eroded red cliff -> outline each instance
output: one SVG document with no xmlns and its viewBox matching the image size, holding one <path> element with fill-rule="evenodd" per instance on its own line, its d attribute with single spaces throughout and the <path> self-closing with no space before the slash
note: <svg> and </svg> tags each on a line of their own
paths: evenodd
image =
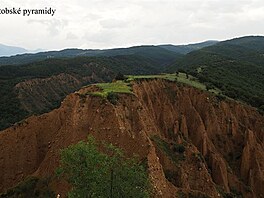
<svg viewBox="0 0 264 198">
<path fill-rule="evenodd" d="M 0 133 L 0 192 L 15 185 L 29 175 L 33 175 L 43 178 L 53 175 L 56 168 L 59 164 L 59 153 L 61 149 L 86 138 L 88 134 L 92 134 L 100 141 L 110 142 L 124 149 L 129 157 L 135 152 L 143 159 L 147 157 L 150 177 L 155 191 L 155 197 L 179 197 L 183 194 L 197 196 L 220 197 L 226 194 L 241 194 L 245 197 L 264 197 L 264 145 L 263 141 L 264 135 L 264 118 L 252 108 L 234 101 L 221 101 L 207 93 L 193 88 L 180 85 L 164 80 L 144 80 L 133 83 L 133 94 L 119 94 L 118 105 L 113 105 L 101 97 L 88 96 L 84 95 L 95 87 L 82 88 L 78 93 L 71 94 L 65 99 L 60 108 L 37 117 L 33 116 L 23 122 Z M 58 193 L 65 194 L 68 189 L 64 184 L 55 179 L 49 185 Z M 162 148 L 160 144 L 165 144 L 172 152 L 167 154 Z M 174 151 L 177 145 L 184 147 L 184 151 Z"/>
</svg>

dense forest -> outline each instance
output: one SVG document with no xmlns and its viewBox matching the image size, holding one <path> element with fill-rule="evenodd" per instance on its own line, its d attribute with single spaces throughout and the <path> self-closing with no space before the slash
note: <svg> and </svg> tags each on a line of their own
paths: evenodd
<svg viewBox="0 0 264 198">
<path fill-rule="evenodd" d="M 212 86 L 214 86 L 222 90 L 222 93 L 232 98 L 246 102 L 262 111 L 264 103 L 264 37 L 244 37 L 242 38 L 234 39 L 218 43 L 215 45 L 191 52 L 168 67 L 166 72 L 174 72 L 178 70 L 184 70 L 197 77 L 200 81 Z"/>
</svg>

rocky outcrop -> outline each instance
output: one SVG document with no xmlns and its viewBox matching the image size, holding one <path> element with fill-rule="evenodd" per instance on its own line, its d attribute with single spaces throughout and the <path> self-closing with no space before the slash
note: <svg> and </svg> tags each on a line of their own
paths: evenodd
<svg viewBox="0 0 264 198">
<path fill-rule="evenodd" d="M 164 80 L 144 80 L 133 83 L 133 94 L 120 94 L 118 104 L 114 105 L 102 98 L 85 94 L 92 91 L 96 88 L 92 86 L 81 89 L 78 93 L 70 94 L 63 102 L 60 108 L 46 114 L 31 117 L 23 122 L 0 133 L 0 191 L 10 188 L 29 175 L 34 175 L 41 178 L 52 176 L 59 163 L 59 153 L 61 149 L 86 138 L 88 134 L 92 134 L 99 141 L 110 142 L 124 149 L 126 155 L 131 156 L 135 153 L 139 155 L 141 159 L 147 159 L 150 177 L 153 184 L 156 197 L 179 197 L 182 193 L 186 195 L 206 195 L 210 197 L 217 197 L 241 194 L 245 197 L 263 197 L 263 158 L 264 118 L 252 108 L 234 101 L 220 101 L 213 96 L 205 92 Z M 54 190 L 62 195 L 66 193 L 67 189 L 64 184 L 58 185 L 61 181 L 53 181 L 51 185 Z M 177 149 L 179 145 L 185 149 L 180 151 Z"/>
</svg>

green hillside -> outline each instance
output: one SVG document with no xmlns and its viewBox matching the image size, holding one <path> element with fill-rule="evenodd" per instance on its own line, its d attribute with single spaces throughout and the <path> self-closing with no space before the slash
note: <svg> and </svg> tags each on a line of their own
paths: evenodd
<svg viewBox="0 0 264 198">
<path fill-rule="evenodd" d="M 167 72 L 174 72 L 180 69 L 186 70 L 196 77 L 202 82 L 213 85 L 223 91 L 225 95 L 227 95 L 235 99 L 241 100 L 259 108 L 263 108 L 264 102 L 264 58 L 263 54 L 264 44 L 264 37 L 245 37 L 243 38 L 235 39 L 218 43 L 218 44 L 195 51 L 188 54 L 167 68 Z"/>
</svg>

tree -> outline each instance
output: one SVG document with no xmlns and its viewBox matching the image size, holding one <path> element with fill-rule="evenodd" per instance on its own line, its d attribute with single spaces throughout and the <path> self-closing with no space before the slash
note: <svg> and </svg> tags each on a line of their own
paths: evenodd
<svg viewBox="0 0 264 198">
<path fill-rule="evenodd" d="M 114 105 L 116 105 L 118 101 L 119 97 L 118 99 L 118 94 L 114 92 L 113 93 L 112 91 L 108 93 L 107 96 L 107 100 Z"/>
<path fill-rule="evenodd" d="M 115 80 L 126 80 L 127 78 L 120 72 L 118 72 L 117 76 L 116 74 Z"/>
<path fill-rule="evenodd" d="M 214 87 L 211 83 L 205 83 L 206 87 L 207 92 L 208 91 L 215 88 Z"/>
<path fill-rule="evenodd" d="M 96 143 L 93 137 L 89 136 L 87 142 L 82 141 L 75 145 L 70 146 L 67 148 L 62 150 L 61 155 L 61 166 L 57 171 L 59 175 L 64 175 L 66 179 L 72 185 L 72 189 L 68 194 L 69 197 L 91 198 L 96 197 L 106 198 L 137 197 L 141 198 L 149 197 L 149 182 L 147 173 L 143 166 L 137 163 L 136 158 L 126 159 L 120 149 L 110 144 L 103 147 L 104 153 L 99 151 Z"/>
</svg>

